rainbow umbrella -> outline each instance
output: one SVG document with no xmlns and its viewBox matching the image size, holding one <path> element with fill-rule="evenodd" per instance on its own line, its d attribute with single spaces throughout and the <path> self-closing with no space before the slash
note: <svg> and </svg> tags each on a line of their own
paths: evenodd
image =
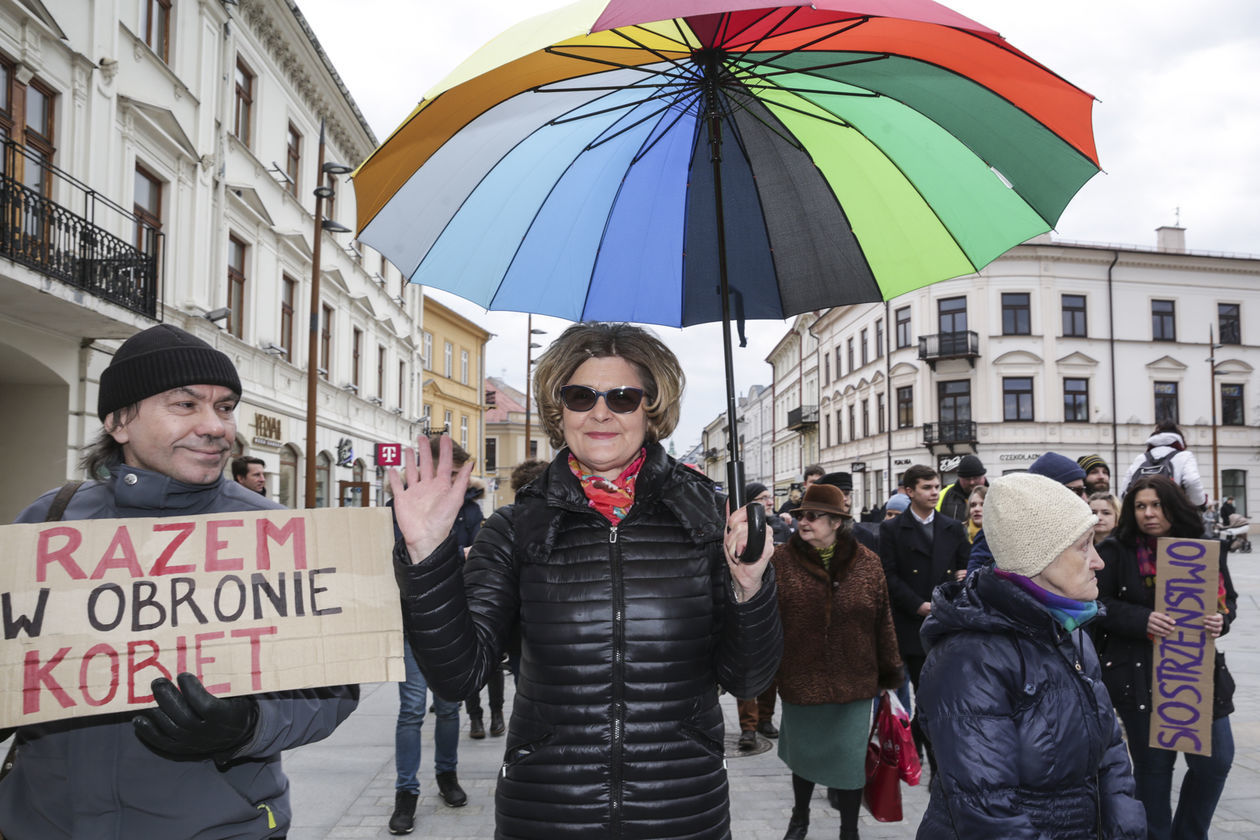
<svg viewBox="0 0 1260 840">
<path fill-rule="evenodd" d="M 382 253 L 415 282 L 452 292 L 484 307 L 551 315 L 572 320 L 621 320 L 677 327 L 720 320 L 724 325 L 728 421 L 736 417 L 729 320 L 785 318 L 805 311 L 890 298 L 931 283 L 974 272 L 1015 245 L 1052 228 L 1073 194 L 1099 170 L 1091 127 L 1092 98 L 1004 41 L 995 31 L 927 0 L 589 0 L 522 22 L 487 44 L 434 89 L 354 175 L 360 239 Z M 737 502 L 744 483 L 735 434 L 731 434 L 729 488 Z"/>
</svg>

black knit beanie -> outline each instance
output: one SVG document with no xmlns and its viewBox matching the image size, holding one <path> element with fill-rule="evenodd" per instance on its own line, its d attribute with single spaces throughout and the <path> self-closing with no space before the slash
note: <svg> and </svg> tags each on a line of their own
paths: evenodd
<svg viewBox="0 0 1260 840">
<path fill-rule="evenodd" d="M 103 422 L 110 413 L 177 387 L 192 385 L 218 385 L 229 388 L 239 396 L 242 391 L 239 376 L 230 358 L 204 341 L 173 325 L 160 323 L 133 336 L 123 343 L 101 376 L 98 393 L 98 416 Z"/>
</svg>

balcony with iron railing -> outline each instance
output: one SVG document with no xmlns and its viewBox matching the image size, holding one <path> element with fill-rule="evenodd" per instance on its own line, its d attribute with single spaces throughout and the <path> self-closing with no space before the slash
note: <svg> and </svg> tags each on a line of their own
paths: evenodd
<svg viewBox="0 0 1260 840">
<path fill-rule="evenodd" d="M 974 361 L 979 355 L 979 343 L 978 334 L 973 331 L 960 331 L 923 336 L 919 336 L 919 349 L 918 358 L 929 363 L 934 371 L 937 362 L 951 359 L 966 358 L 974 368 Z"/>
<path fill-rule="evenodd" d="M 6 141 L 3 148 L 3 168 L 0 172 L 0 256 L 130 311 L 153 319 L 157 316 L 159 264 L 163 235 L 87 185 L 45 161 L 38 154 L 14 142 Z M 56 202 L 27 183 L 41 180 L 50 186 L 48 193 L 81 199 L 81 213 Z M 143 250 L 99 225 L 97 221 L 114 223 L 118 229 L 130 228 L 144 244 Z M 20 162 L 27 175 L 21 180 L 13 176 Z"/>
<path fill-rule="evenodd" d="M 788 410 L 786 429 L 798 431 L 817 426 L 819 421 L 819 411 L 817 405 L 807 405 Z"/>
<path fill-rule="evenodd" d="M 951 448 L 960 445 L 968 445 L 973 447 L 977 446 L 977 424 L 973 421 L 943 421 L 935 423 L 927 423 L 923 425 L 923 444 L 928 447 L 942 447 Z"/>
</svg>

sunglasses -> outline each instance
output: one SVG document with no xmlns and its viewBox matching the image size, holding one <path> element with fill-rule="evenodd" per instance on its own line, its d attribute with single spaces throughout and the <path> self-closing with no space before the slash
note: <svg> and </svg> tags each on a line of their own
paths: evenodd
<svg viewBox="0 0 1260 840">
<path fill-rule="evenodd" d="M 621 387 L 604 391 L 598 391 L 587 386 L 577 385 L 565 385 L 560 390 L 560 398 L 565 407 L 574 412 L 587 412 L 594 408 L 600 397 L 604 398 L 607 408 L 614 413 L 627 414 L 636 411 L 640 406 L 644 393 L 642 389 L 631 387 Z"/>
<path fill-rule="evenodd" d="M 1084 487 L 1068 487 L 1068 489 L 1080 496 L 1084 498 L 1090 494 L 1088 489 Z"/>
<path fill-rule="evenodd" d="M 793 512 L 793 516 L 798 519 L 804 520 L 808 522 L 813 522 L 822 517 L 830 515 L 828 514 L 812 510 L 800 512 Z"/>
</svg>

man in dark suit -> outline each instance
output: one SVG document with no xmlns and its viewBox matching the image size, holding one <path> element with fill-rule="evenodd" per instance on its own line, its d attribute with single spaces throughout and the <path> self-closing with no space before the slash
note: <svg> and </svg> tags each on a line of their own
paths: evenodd
<svg viewBox="0 0 1260 840">
<path fill-rule="evenodd" d="M 962 523 L 934 510 L 941 490 L 939 476 L 931 467 L 913 464 L 905 473 L 902 481 L 911 503 L 905 512 L 880 524 L 879 551 L 886 576 L 900 651 L 916 693 L 925 654 L 919 635 L 920 626 L 931 610 L 932 592 L 938 584 L 965 577 L 969 551 L 969 544 Z M 920 735 L 915 725 L 916 743 L 920 742 Z"/>
</svg>

